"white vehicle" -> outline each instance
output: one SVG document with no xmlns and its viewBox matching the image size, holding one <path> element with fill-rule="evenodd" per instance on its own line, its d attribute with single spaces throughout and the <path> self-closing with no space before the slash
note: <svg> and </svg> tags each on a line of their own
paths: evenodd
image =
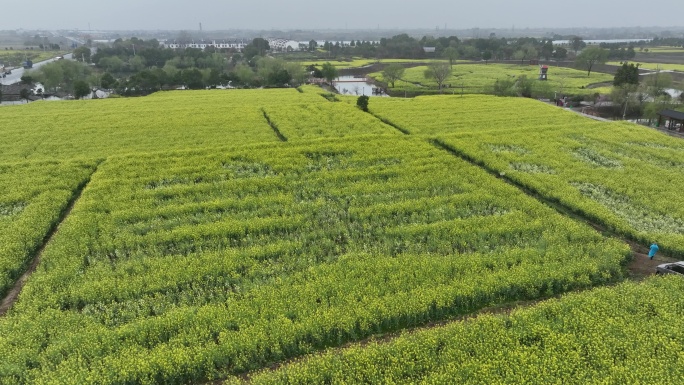
<svg viewBox="0 0 684 385">
<path fill-rule="evenodd" d="M 684 277 L 684 261 L 680 261 L 678 262 L 661 264 L 656 267 L 656 275 L 672 274 L 676 274 Z"/>
</svg>

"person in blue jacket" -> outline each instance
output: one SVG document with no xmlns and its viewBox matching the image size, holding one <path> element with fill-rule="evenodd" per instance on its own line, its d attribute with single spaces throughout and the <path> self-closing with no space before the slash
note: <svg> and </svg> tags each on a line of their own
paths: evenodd
<svg viewBox="0 0 684 385">
<path fill-rule="evenodd" d="M 650 250 L 648 255 L 650 260 L 652 260 L 659 249 L 658 244 L 657 246 L 656 242 L 653 242 L 651 246 L 650 245 Z"/>
</svg>

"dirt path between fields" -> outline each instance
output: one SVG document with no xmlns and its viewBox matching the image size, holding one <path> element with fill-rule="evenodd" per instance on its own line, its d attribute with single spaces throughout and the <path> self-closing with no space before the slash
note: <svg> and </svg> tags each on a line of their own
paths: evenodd
<svg viewBox="0 0 684 385">
<path fill-rule="evenodd" d="M 78 186 L 68 204 L 63 210 L 58 220 L 50 229 L 44 238 L 40 246 L 33 255 L 31 263 L 29 267 L 14 284 L 0 304 L 0 317 L 4 317 L 17 300 L 22 290 L 28 279 L 35 270 L 40 262 L 43 251 L 47 245 L 58 232 L 61 225 L 70 214 L 74 206 L 81 196 L 83 191 L 89 183 L 93 174 L 98 170 L 99 162 L 91 174 Z"/>
</svg>

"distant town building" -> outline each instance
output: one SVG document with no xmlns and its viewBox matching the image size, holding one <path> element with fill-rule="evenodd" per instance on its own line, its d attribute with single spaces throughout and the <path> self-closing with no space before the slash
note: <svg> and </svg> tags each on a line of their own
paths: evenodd
<svg viewBox="0 0 684 385">
<path fill-rule="evenodd" d="M 210 42 L 205 42 L 179 43 L 175 42 L 175 41 L 171 43 L 167 42 L 159 43 L 165 48 L 177 49 L 181 49 L 192 48 L 205 50 L 208 47 L 213 47 L 219 49 L 234 49 L 238 51 L 242 51 L 247 44 L 243 41 L 214 41 Z"/>
<path fill-rule="evenodd" d="M 300 49 L 300 43 L 297 41 L 287 39 L 273 38 L 268 38 L 267 40 L 269 44 L 271 50 L 284 52 L 287 51 L 295 51 Z"/>
</svg>

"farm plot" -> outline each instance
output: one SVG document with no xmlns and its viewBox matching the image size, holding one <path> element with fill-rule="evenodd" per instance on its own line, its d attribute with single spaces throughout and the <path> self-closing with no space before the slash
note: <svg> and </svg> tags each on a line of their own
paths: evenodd
<svg viewBox="0 0 684 385">
<path fill-rule="evenodd" d="M 331 103 L 316 95 L 316 98 L 305 103 L 297 103 L 277 105 L 272 105 L 264 108 L 264 112 L 283 135 L 290 140 L 295 139 L 323 137 L 344 137 L 364 135 L 375 135 L 382 134 L 397 135 L 398 131 L 348 103 Z"/>
<path fill-rule="evenodd" d="M 684 64 L 660 63 L 642 63 L 636 62 L 636 64 L 641 68 L 655 71 L 659 70 L 664 71 L 677 71 L 681 72 L 684 71 Z M 619 62 L 609 62 L 606 64 L 612 65 L 621 66 L 623 62 Z M 681 49 L 680 52 L 684 53 L 684 49 Z"/>
<path fill-rule="evenodd" d="M 439 61 L 439 59 L 369 59 L 355 58 L 352 60 L 331 60 L 327 61 L 323 60 L 307 61 L 300 63 L 306 67 L 313 65 L 319 67 L 321 67 L 328 62 L 339 69 L 348 68 L 359 68 L 369 66 L 375 64 L 391 64 L 395 63 L 408 65 L 412 64 L 416 65 Z M 458 60 L 456 62 L 466 62 L 468 61 Z"/>
<path fill-rule="evenodd" d="M 457 64 L 453 66 L 452 75 L 445 81 L 445 85 L 450 85 L 454 92 L 460 92 L 462 86 L 465 93 L 492 93 L 495 81 L 508 79 L 513 80 L 523 75 L 534 81 L 533 88 L 537 93 L 544 92 L 550 92 L 552 97 L 554 91 L 569 94 L 590 94 L 597 91 L 587 88 L 590 84 L 609 82 L 613 81 L 613 75 L 593 72 L 588 77 L 586 71 L 561 67 L 550 67 L 549 72 L 549 81 L 536 81 L 540 67 L 515 64 Z M 417 84 L 424 87 L 436 88 L 437 84 L 433 79 L 429 79 L 424 76 L 426 65 L 406 69 L 403 80 L 412 84 Z M 413 87 L 400 81 L 396 83 L 397 88 L 406 86 Z M 375 73 L 370 76 L 382 79 L 381 73 Z"/>
<path fill-rule="evenodd" d="M 64 163 L 52 162 L 41 162 L 37 163 L 0 164 L 0 237 L 0 298 L 4 298 L 7 291 L 28 266 L 31 257 L 38 249 L 51 227 L 57 223 L 61 214 L 79 188 L 93 171 L 93 164 L 77 162 Z"/>
<path fill-rule="evenodd" d="M 2 49 L 0 52 L 0 63 L 3 63 L 7 66 L 21 66 L 23 62 L 27 59 L 31 60 L 35 63 L 36 62 L 47 60 L 64 54 L 64 52 L 57 51 L 53 51 L 23 50 L 14 50 Z"/>
<path fill-rule="evenodd" d="M 654 47 L 640 48 L 638 51 L 639 54 L 656 53 L 684 53 L 684 47 L 674 47 L 662 46 L 660 47 Z"/>
<path fill-rule="evenodd" d="M 0 319 L 0 383 L 150 383 L 195 382 L 264 367 L 270 363 L 388 331 L 392 331 L 515 300 L 539 298 L 618 279 L 629 249 L 620 242 L 603 238 L 588 227 L 564 217 L 482 171 L 419 138 L 398 137 L 389 144 L 387 138 L 270 144 L 239 149 L 201 150 L 132 157 L 112 157 L 100 165 L 83 195 L 43 254 L 43 260 L 8 317 Z"/>
<path fill-rule="evenodd" d="M 301 362 L 251 376 L 249 383 L 257 385 L 276 384 L 320 384 L 324 383 L 463 384 L 555 384 L 639 384 L 678 384 L 684 376 L 684 364 L 681 351 L 684 340 L 681 331 L 684 326 L 682 314 L 684 282 L 678 277 L 650 279 L 644 284 L 626 283 L 615 287 L 598 289 L 546 302 L 531 308 L 515 311 L 510 315 L 486 315 L 470 321 L 453 323 L 446 326 L 404 335 L 390 343 L 372 343 L 315 356 Z M 226 383 L 236 385 L 246 382 L 234 378 Z"/>
<path fill-rule="evenodd" d="M 595 127 L 580 125 L 539 132 L 533 125 L 516 131 L 492 133 L 474 133 L 440 137 L 444 143 L 469 158 L 535 191 L 642 243 L 657 241 L 666 252 L 678 256 L 684 255 L 684 199 L 680 193 L 684 188 L 684 144 L 679 140 L 635 125 L 608 123 Z"/>
<path fill-rule="evenodd" d="M 395 130 L 353 107 L 345 104 L 333 105 L 314 92 L 298 92 L 294 89 L 278 90 L 242 90 L 182 92 L 162 92 L 144 98 L 40 103 L 3 108 L 3 125 L 0 130 L 4 139 L 0 144 L 0 161 L 48 159 L 68 159 L 76 157 L 101 158 L 118 154 L 225 146 L 238 146 L 280 141 L 269 123 L 273 123 L 287 138 L 296 139 L 334 136 L 338 137 L 354 135 L 394 134 Z"/>
<path fill-rule="evenodd" d="M 27 105 L 3 107 L 2 125 L 0 129 L 3 139 L 0 143 L 0 161 L 5 161 L 83 157 L 102 158 L 109 155 L 151 151 L 207 147 L 217 145 L 242 145 L 252 143 L 276 142 L 278 139 L 264 117 L 260 107 L 267 103 L 277 103 L 279 99 L 296 98 L 299 93 L 294 90 L 265 90 L 239 92 L 216 90 L 190 93 L 176 92 L 166 92 L 142 98 L 33 103 Z"/>
<path fill-rule="evenodd" d="M 423 96 L 411 99 L 385 98 L 374 98 L 369 105 L 370 111 L 380 118 L 391 123 L 412 134 L 419 135 L 433 135 L 449 133 L 489 130 L 498 132 L 526 127 L 530 127 L 536 130 L 556 129 L 560 126 L 574 127 L 580 125 L 590 127 L 600 126 L 599 122 L 589 120 L 571 112 L 562 111 L 557 108 L 534 100 L 521 98 L 502 98 L 480 95 L 450 96 Z M 343 98 L 350 103 L 355 103 L 355 98 Z"/>
</svg>

